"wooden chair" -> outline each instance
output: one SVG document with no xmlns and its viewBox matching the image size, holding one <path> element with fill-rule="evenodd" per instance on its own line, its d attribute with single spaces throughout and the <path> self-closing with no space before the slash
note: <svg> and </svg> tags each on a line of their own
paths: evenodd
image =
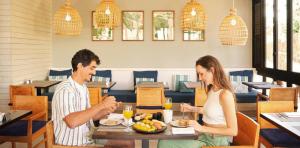
<svg viewBox="0 0 300 148">
<path fill-rule="evenodd" d="M 48 148 L 95 148 L 97 147 L 85 146 L 67 146 L 59 145 L 55 144 L 54 131 L 53 121 L 49 121 L 46 126 L 47 130 L 47 135 L 46 133 L 47 140 L 47 144 Z"/>
<path fill-rule="evenodd" d="M 195 90 L 195 106 L 198 107 L 203 107 L 207 99 L 207 95 L 205 87 L 196 87 Z M 198 113 L 194 113 L 194 119 L 197 120 L 198 120 L 198 115 L 199 115 Z"/>
<path fill-rule="evenodd" d="M 260 117 L 261 112 L 262 113 L 273 113 L 290 112 L 294 112 L 294 101 L 258 101 L 257 104 L 257 120 L 260 125 L 261 129 L 260 139 L 259 140 L 264 146 L 268 148 L 275 147 L 288 147 L 292 146 L 296 143 L 300 144 L 300 141 L 295 138 L 283 130 L 279 129 L 277 129 L 277 127 L 266 120 Z M 276 143 L 271 139 L 275 139 Z M 278 143 L 277 142 L 280 142 L 280 144 Z"/>
<path fill-rule="evenodd" d="M 16 147 L 15 142 L 23 142 L 27 143 L 28 147 L 29 148 L 33 147 L 33 141 L 37 140 L 38 139 L 42 136 L 46 136 L 46 124 L 48 117 L 47 110 L 48 112 L 48 101 L 47 96 L 26 96 L 16 95 L 15 97 L 14 95 L 14 100 L 12 108 L 16 110 L 30 110 L 32 111 L 32 115 L 28 117 L 23 120 L 16 121 L 16 122 L 9 125 L 4 128 L 0 129 L 0 141 L 5 141 L 12 142 L 12 147 L 14 148 Z M 46 141 L 46 139 L 44 139 L 38 143 L 35 147 L 37 147 Z"/>
<path fill-rule="evenodd" d="M 260 126 L 252 119 L 242 113 L 238 112 L 237 114 L 238 128 L 238 132 L 237 136 L 233 137 L 233 146 L 218 146 L 212 148 L 256 148 L 258 147 L 259 133 Z M 201 148 L 210 148 L 206 146 L 205 146 Z"/>
<path fill-rule="evenodd" d="M 103 98 L 102 97 L 102 92 L 101 88 L 97 87 L 91 87 L 87 89 L 89 90 L 90 102 L 91 106 L 95 106 L 94 105 L 102 103 Z"/>
<path fill-rule="evenodd" d="M 271 88 L 270 90 L 269 97 L 261 94 L 259 92 L 257 99 L 258 97 L 258 102 L 259 100 L 276 101 L 294 101 L 294 107 L 297 107 L 297 103 L 298 93 L 297 88 L 293 87 L 288 87 L 284 88 Z"/>
<path fill-rule="evenodd" d="M 151 113 L 162 112 L 162 108 L 164 101 L 165 103 L 164 88 L 160 87 L 154 87 L 156 88 L 150 87 L 137 87 L 136 100 L 136 112 L 139 113 Z"/>
<path fill-rule="evenodd" d="M 10 96 L 10 101 L 8 105 L 10 106 L 14 105 L 11 103 L 14 102 L 14 96 L 17 95 L 35 96 L 36 95 L 34 86 L 26 85 L 11 85 L 9 86 Z"/>
</svg>

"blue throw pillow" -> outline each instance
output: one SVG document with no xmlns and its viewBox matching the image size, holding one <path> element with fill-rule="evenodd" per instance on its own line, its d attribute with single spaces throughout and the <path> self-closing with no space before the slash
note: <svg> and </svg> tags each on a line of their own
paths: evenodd
<svg viewBox="0 0 300 148">
<path fill-rule="evenodd" d="M 155 83 L 156 81 L 157 83 L 157 79 L 158 71 L 133 71 L 134 79 L 134 87 L 137 83 L 136 82 L 136 78 L 153 78 Z"/>
<path fill-rule="evenodd" d="M 68 80 L 66 79 L 72 75 L 72 69 L 67 69 L 69 70 L 60 70 L 62 71 L 56 70 L 50 70 L 48 78 L 48 80 L 53 81 L 61 81 Z"/>
<path fill-rule="evenodd" d="M 50 76 L 58 76 L 67 75 L 68 77 L 72 75 L 72 69 L 67 69 L 69 70 L 50 70 L 49 75 Z"/>
<path fill-rule="evenodd" d="M 92 80 L 95 81 L 102 81 L 102 79 L 106 79 L 105 80 L 109 79 L 110 83 L 112 81 L 112 77 L 111 70 L 97 70 L 95 75 L 93 76 Z"/>
<path fill-rule="evenodd" d="M 185 93 L 189 93 L 194 92 L 194 89 L 188 88 L 185 86 L 184 82 L 189 82 L 187 81 L 179 81 L 179 92 Z"/>
<path fill-rule="evenodd" d="M 253 80 L 253 71 L 251 70 L 244 70 L 242 71 L 233 71 L 229 72 L 229 76 L 231 76 L 233 80 L 234 78 L 235 80 L 235 76 L 241 76 L 242 81 L 244 80 L 242 79 L 247 80 L 242 77 L 248 77 L 248 82 L 252 82 Z M 248 91 L 251 92 L 252 90 L 252 88 L 250 87 L 248 87 Z"/>
</svg>

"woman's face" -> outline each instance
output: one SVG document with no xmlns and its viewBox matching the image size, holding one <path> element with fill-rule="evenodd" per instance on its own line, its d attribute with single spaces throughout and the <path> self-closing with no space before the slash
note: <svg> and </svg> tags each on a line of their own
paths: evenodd
<svg viewBox="0 0 300 148">
<path fill-rule="evenodd" d="M 200 80 L 206 83 L 207 85 L 212 84 L 213 84 L 213 75 L 212 70 L 208 70 L 200 65 L 198 65 L 197 64 L 196 69 L 199 79 Z"/>
</svg>

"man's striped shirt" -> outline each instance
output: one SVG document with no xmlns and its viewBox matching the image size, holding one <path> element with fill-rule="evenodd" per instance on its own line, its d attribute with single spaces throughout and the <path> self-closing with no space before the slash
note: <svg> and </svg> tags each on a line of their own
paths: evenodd
<svg viewBox="0 0 300 148">
<path fill-rule="evenodd" d="M 59 84 L 56 89 L 53 97 L 52 104 L 52 119 L 54 123 L 54 127 L 55 141 L 56 144 L 72 146 L 78 146 L 85 145 L 89 143 L 88 132 L 89 134 L 89 129 L 90 121 L 73 129 L 69 128 L 64 121 L 64 117 L 73 112 L 77 112 L 85 110 L 90 107 L 89 98 L 89 94 L 86 85 L 81 85 L 76 82 L 70 76 L 67 80 Z"/>
</svg>

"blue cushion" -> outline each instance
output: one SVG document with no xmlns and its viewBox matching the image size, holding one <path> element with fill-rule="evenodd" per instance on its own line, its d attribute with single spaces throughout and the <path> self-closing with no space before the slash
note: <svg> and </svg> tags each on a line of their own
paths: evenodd
<svg viewBox="0 0 300 148">
<path fill-rule="evenodd" d="M 97 69 L 95 76 L 101 77 L 110 78 L 110 82 L 112 79 L 112 77 L 111 70 L 100 70 L 102 71 L 98 70 Z"/>
<path fill-rule="evenodd" d="M 55 70 L 50 70 L 49 75 L 50 76 L 58 76 L 67 75 L 67 77 L 71 76 L 72 74 L 72 69 L 67 69 L 69 70 L 61 70 L 63 71 Z"/>
<path fill-rule="evenodd" d="M 5 127 L 0 129 L 0 136 L 27 136 L 27 132 L 28 122 L 27 120 L 20 120 Z M 40 129 L 46 125 L 46 121 L 33 121 L 32 124 L 32 133 L 34 133 L 38 131 Z"/>
<path fill-rule="evenodd" d="M 183 93 L 172 91 L 165 91 L 165 95 L 166 97 L 170 97 L 172 98 L 172 102 L 177 103 L 190 103 L 194 104 L 194 93 Z M 135 103 L 136 101 L 136 94 L 131 90 L 110 90 L 112 91 L 108 92 L 108 95 L 113 96 L 115 96 L 117 101 L 119 101 L 131 103 Z"/>
<path fill-rule="evenodd" d="M 115 96 L 116 100 L 118 101 L 130 103 L 136 103 L 136 93 L 135 95 L 134 91 L 130 90 L 110 90 L 108 93 L 109 96 Z"/>
<path fill-rule="evenodd" d="M 236 102 L 239 103 L 256 103 L 256 98 L 258 91 L 257 91 L 253 89 L 253 90 L 247 93 L 235 93 L 236 97 Z"/>
<path fill-rule="evenodd" d="M 136 78 L 153 78 L 155 83 L 156 81 L 157 83 L 157 79 L 158 71 L 133 71 L 134 79 L 134 87 L 136 84 Z"/>
<path fill-rule="evenodd" d="M 229 75 L 232 76 L 247 76 L 248 77 L 248 81 L 251 82 L 253 81 L 253 71 L 251 70 L 245 70 L 241 71 L 233 71 L 229 72 Z M 253 91 L 252 90 L 252 88 L 250 87 L 248 87 L 249 92 Z"/>
<path fill-rule="evenodd" d="M 171 91 L 165 91 L 165 97 L 170 97 L 172 98 L 172 102 L 177 103 L 190 103 L 194 104 L 195 95 L 192 91 L 192 94 L 191 92 L 187 93 L 183 93 L 174 91 L 169 90 Z"/>
<path fill-rule="evenodd" d="M 185 84 L 184 83 L 189 81 L 179 81 L 179 92 L 186 93 L 193 93 L 194 91 L 195 90 L 191 88 L 187 88 Z"/>
<path fill-rule="evenodd" d="M 300 140 L 296 138 L 294 137 L 296 136 L 291 135 L 284 130 L 282 129 L 261 129 L 260 131 L 260 135 L 266 139 L 267 141 L 273 145 L 273 147 L 295 147 L 300 146 Z"/>
</svg>

